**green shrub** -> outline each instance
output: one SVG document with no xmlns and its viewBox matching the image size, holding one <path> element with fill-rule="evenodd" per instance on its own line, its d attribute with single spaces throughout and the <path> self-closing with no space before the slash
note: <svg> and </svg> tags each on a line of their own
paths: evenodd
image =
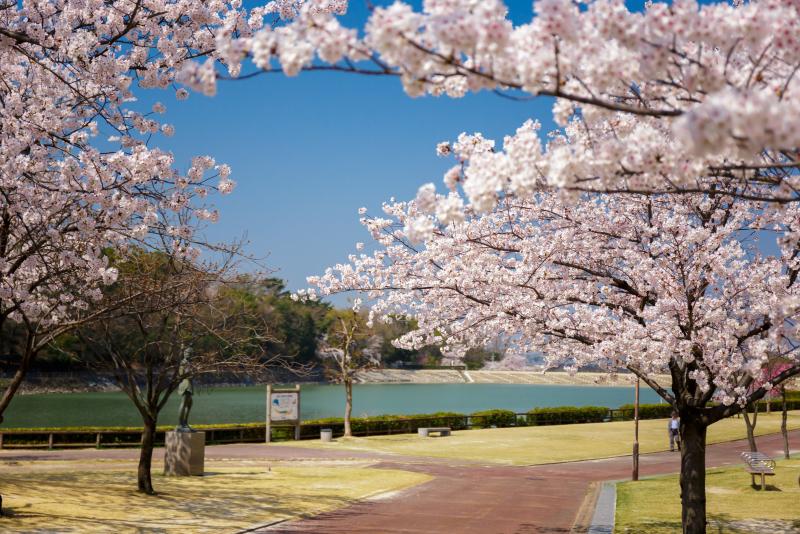
<svg viewBox="0 0 800 534">
<path fill-rule="evenodd" d="M 351 429 L 354 435 L 386 434 L 407 432 L 411 433 L 416 432 L 419 427 L 447 426 L 454 430 L 461 430 L 466 429 L 466 416 L 460 413 L 450 412 L 438 412 L 433 414 L 399 415 L 382 415 L 360 418 L 351 418 Z M 323 428 L 328 428 L 332 430 L 334 436 L 341 436 L 344 432 L 344 419 L 338 417 L 304 421 L 301 430 L 301 438 L 319 438 L 319 431 Z"/>
<path fill-rule="evenodd" d="M 517 422 L 517 418 L 515 412 L 508 410 L 496 409 L 479 411 L 472 413 L 471 415 L 472 428 L 485 428 L 496 427 L 500 428 L 507 427 L 516 426 Z"/>
<path fill-rule="evenodd" d="M 3 427 L 3 431 L 14 432 L 23 432 L 46 433 L 52 431 L 72 431 L 80 433 L 88 432 L 93 433 L 105 431 L 126 432 L 142 432 L 144 427 L 138 426 L 71 426 L 67 427 Z M 258 423 L 237 423 L 215 424 L 191 424 L 192 428 L 199 430 L 203 430 L 212 428 L 217 429 L 238 429 L 242 427 L 253 428 L 264 428 L 264 422 Z M 157 425 L 157 431 L 161 432 L 174 430 L 175 425 Z"/>
<path fill-rule="evenodd" d="M 417 426 L 427 426 L 431 427 L 438 426 L 445 426 L 449 427 L 453 430 L 463 430 L 467 428 L 467 418 L 465 414 L 454 412 L 437 412 L 423 416 L 426 419 L 424 423 Z"/>
<path fill-rule="evenodd" d="M 639 419 L 651 419 L 670 418 L 673 410 L 673 406 L 666 404 L 639 404 Z M 629 420 L 634 418 L 634 404 L 626 404 L 619 407 L 619 409 L 623 411 L 623 419 Z"/>
<path fill-rule="evenodd" d="M 591 406 L 577 407 L 565 406 L 563 407 L 546 407 L 533 409 L 527 412 L 527 424 L 533 426 L 538 425 L 601 422 L 607 418 L 609 410 L 605 407 Z"/>
<path fill-rule="evenodd" d="M 800 391 L 787 391 L 787 410 L 795 410 L 800 409 Z M 782 399 L 779 395 L 778 397 L 759 402 L 760 407 L 760 411 L 766 411 L 766 405 L 769 404 L 771 411 L 782 411 Z"/>
<path fill-rule="evenodd" d="M 295 431 L 294 427 L 288 426 L 282 426 L 278 427 L 271 427 L 271 441 L 284 441 L 293 440 L 295 436 Z M 303 437 L 302 430 L 303 430 L 301 426 L 301 438 Z M 316 437 L 320 437 L 318 433 Z"/>
</svg>

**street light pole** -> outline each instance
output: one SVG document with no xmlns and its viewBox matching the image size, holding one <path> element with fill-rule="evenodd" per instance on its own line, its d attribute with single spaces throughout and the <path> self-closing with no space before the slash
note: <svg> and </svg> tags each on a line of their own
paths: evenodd
<svg viewBox="0 0 800 534">
<path fill-rule="evenodd" d="M 636 482 L 639 478 L 639 402 L 640 380 L 637 376 L 635 387 L 634 418 L 634 432 L 633 455 L 633 465 L 632 480 Z"/>
</svg>

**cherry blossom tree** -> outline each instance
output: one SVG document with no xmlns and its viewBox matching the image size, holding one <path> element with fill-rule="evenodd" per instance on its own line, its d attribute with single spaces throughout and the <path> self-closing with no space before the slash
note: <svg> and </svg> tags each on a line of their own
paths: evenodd
<svg viewBox="0 0 800 534">
<path fill-rule="evenodd" d="M 785 361 L 782 359 L 773 359 L 766 364 L 762 369 L 761 376 L 757 379 L 749 386 L 748 391 L 750 393 L 768 382 L 773 382 L 773 377 L 792 367 L 792 362 Z M 787 424 L 788 413 L 786 402 L 786 386 L 788 381 L 784 381 L 779 387 L 772 388 L 765 396 L 766 400 L 780 396 L 782 400 L 781 433 L 783 438 L 784 452 L 785 459 L 789 459 L 789 446 Z M 751 452 L 757 452 L 757 447 L 755 436 L 755 431 L 759 410 L 759 406 L 756 402 L 742 410 L 747 431 L 747 437 Z M 770 411 L 771 402 L 766 402 L 766 408 L 768 414 Z M 752 419 L 748 412 L 751 408 L 753 410 Z"/>
<path fill-rule="evenodd" d="M 384 242 L 383 257 L 357 258 L 341 272 L 340 286 L 390 290 L 375 313 L 398 309 L 420 318 L 420 329 L 400 340 L 411 345 L 441 341 L 454 357 L 492 332 L 517 340 L 521 350 L 545 350 L 554 363 L 606 363 L 610 371 L 623 365 L 647 382 L 654 369 L 673 372 L 672 401 L 683 413 L 686 449 L 683 460 L 685 531 L 703 531 L 701 452 L 706 426 L 764 395 L 770 383 L 746 393 L 766 351 L 793 354 L 796 279 L 800 269 L 797 202 L 800 93 L 796 72 L 800 66 L 799 6 L 793 0 L 701 5 L 689 0 L 649 4 L 642 12 L 629 11 L 621 0 L 592 0 L 579 6 L 568 0 L 538 0 L 531 22 L 514 26 L 500 0 L 426 0 L 418 12 L 402 1 L 374 9 L 363 31 L 344 27 L 337 18 L 348 6 L 344 0 L 279 0 L 248 10 L 237 0 L 0 0 L 0 292 L 0 319 L 23 323 L 29 333 L 20 367 L 0 402 L 1 416 L 36 353 L 53 336 L 91 318 L 84 310 L 117 275 L 104 258 L 104 249 L 159 245 L 188 259 L 198 254 L 198 223 L 219 217 L 203 200 L 210 191 L 231 192 L 230 168 L 199 156 L 185 174 L 176 170 L 172 155 L 150 145 L 174 129 L 158 120 L 163 104 L 140 110 L 136 90 L 173 90 L 184 99 L 189 89 L 213 96 L 217 80 L 280 71 L 292 76 L 303 70 L 334 70 L 399 77 L 409 95 L 462 96 L 469 91 L 492 90 L 512 98 L 550 97 L 560 130 L 544 145 L 534 124 L 525 124 L 498 149 L 477 134 L 439 147 L 440 154 L 455 153 L 459 162 L 444 176 L 451 194 L 439 195 L 427 185 L 414 203 L 388 206 L 391 218 L 364 221 Z M 780 254 L 764 257 L 746 236 L 755 231 L 776 233 Z M 592 196 L 593 192 L 653 193 L 653 198 Z M 318 281 L 327 292 L 339 288 L 327 276 Z M 775 377 L 775 384 L 796 372 L 795 364 Z M 714 394 L 721 395 L 722 405 L 707 406 Z"/>
<path fill-rule="evenodd" d="M 785 382 L 780 385 L 781 403 L 781 432 L 783 439 L 783 450 L 785 459 L 790 459 L 790 450 L 787 423 L 788 416 L 787 401 L 787 388 L 790 382 Z M 797 380 L 796 378 L 792 381 L 796 384 Z"/>
<path fill-rule="evenodd" d="M 323 276 L 308 279 L 317 295 L 357 289 L 372 299 L 371 320 L 382 320 L 402 314 L 415 318 L 420 328 L 396 340 L 399 347 L 441 345 L 445 354 L 461 356 L 467 347 L 482 346 L 500 334 L 514 341 L 516 352 L 542 352 L 550 366 L 563 366 L 569 370 L 592 364 L 613 373 L 624 369 L 636 375 L 679 411 L 681 416 L 682 458 L 681 479 L 684 531 L 705 532 L 705 444 L 707 427 L 763 397 L 773 387 L 800 372 L 794 341 L 797 337 L 798 291 L 795 272 L 787 268 L 795 248 L 783 247 L 780 256 L 761 254 L 759 240 L 772 238 L 761 229 L 784 235 L 787 220 L 797 220 L 797 206 L 777 210 L 727 194 L 657 195 L 642 196 L 587 193 L 565 199 L 563 192 L 546 192 L 541 182 L 539 193 L 522 197 L 506 195 L 487 213 L 468 208 L 449 218 L 441 206 L 461 204 L 457 192 L 438 199 L 432 186 L 423 186 L 414 202 L 385 204 L 386 217 L 362 217 L 363 223 L 380 245 L 376 253 L 352 255 L 348 262 L 329 269 Z M 769 355 L 780 354 L 791 364 L 755 389 L 748 389 L 761 375 Z M 653 375 L 666 372 L 672 377 L 671 390 L 658 385 Z M 471 147 L 481 142 L 463 140 Z"/>
<path fill-rule="evenodd" d="M 370 333 L 366 327 L 364 318 L 359 312 L 360 302 L 356 301 L 352 310 L 330 310 L 329 315 L 330 324 L 326 333 L 320 343 L 318 354 L 322 359 L 326 367 L 326 375 L 335 382 L 343 384 L 345 389 L 344 437 L 352 437 L 351 422 L 353 385 L 357 372 L 374 368 L 380 365 L 382 340 L 380 336 Z"/>
<path fill-rule="evenodd" d="M 402 1 L 374 9 L 362 32 L 342 26 L 338 18 L 348 9 L 346 0 L 279 0 L 247 11 L 237 0 L 208 2 L 149 0 L 122 0 L 115 2 L 47 2 L 35 0 L 7 5 L 5 34 L 11 60 L 45 70 L 51 87 L 93 104 L 79 114 L 62 105 L 62 114 L 82 116 L 89 125 L 76 134 L 90 137 L 99 124 L 121 131 L 120 140 L 128 144 L 133 130 L 173 132 L 147 115 L 121 106 L 132 96 L 131 86 L 165 89 L 178 83 L 208 95 L 215 94 L 217 80 L 281 71 L 292 77 L 303 70 L 333 70 L 400 77 L 409 95 L 431 94 L 458 97 L 477 90 L 511 91 L 514 98 L 553 97 L 555 119 L 564 126 L 573 117 L 587 132 L 596 134 L 593 158 L 571 162 L 568 147 L 551 156 L 565 171 L 550 176 L 553 185 L 581 190 L 696 191 L 710 187 L 697 176 L 724 177 L 727 184 L 759 184 L 759 195 L 776 202 L 796 202 L 799 95 L 795 73 L 800 62 L 796 2 L 785 0 L 702 5 L 692 1 L 648 4 L 643 11 L 629 11 L 621 0 L 594 0 L 581 9 L 569 0 L 537 0 L 531 22 L 514 26 L 507 17 L 507 8 L 500 0 L 427 0 L 418 13 Z M 637 145 L 636 157 L 621 161 L 620 150 Z M 731 187 L 729 193 L 754 196 L 748 188 Z M 485 178 L 483 186 L 515 187 Z M 605 136 L 609 127 L 625 130 L 624 135 Z M 669 149 L 660 142 L 664 131 L 671 134 Z M 472 186 L 480 189 L 477 175 Z"/>
<path fill-rule="evenodd" d="M 179 77 L 195 87 L 205 71 L 179 69 L 188 59 L 209 56 L 214 49 L 213 27 L 226 28 L 231 34 L 244 35 L 250 28 L 245 12 L 232 3 L 216 2 L 124 0 L 109 1 L 0 1 L 0 103 L 0 322 L 8 320 L 23 324 L 27 335 L 16 372 L 0 399 L 0 420 L 37 352 L 60 334 L 94 317 L 88 306 L 101 298 L 101 287 L 115 281 L 117 271 L 108 265 L 106 249 L 121 251 L 132 244 L 160 249 L 186 259 L 196 258 L 202 238 L 197 229 L 219 217 L 205 199 L 210 192 L 229 193 L 233 188 L 229 168 L 206 156 L 195 158 L 186 172 L 178 172 L 172 154 L 150 146 L 152 139 L 173 134 L 173 128 L 156 120 L 166 107 L 157 103 L 147 110 L 137 109 L 134 88 L 169 88 Z M 178 88 L 178 98 L 188 95 L 186 89 Z"/>
<path fill-rule="evenodd" d="M 404 1 L 373 9 L 361 39 L 337 22 L 342 9 L 313 10 L 311 1 L 298 11 L 297 23 L 278 28 L 266 27 L 238 41 L 257 67 L 273 72 L 279 64 L 288 76 L 304 70 L 331 69 L 399 77 L 409 95 L 444 95 L 457 98 L 471 91 L 489 90 L 520 100 L 541 96 L 554 98 L 553 113 L 561 126 L 574 116 L 588 132 L 603 132 L 618 121 L 631 124 L 626 137 L 597 140 L 595 150 L 604 157 L 569 165 L 569 171 L 550 178 L 554 185 L 582 190 L 694 191 L 707 189 L 709 183 L 697 180 L 699 175 L 725 178 L 731 194 L 755 195 L 741 184 L 758 184 L 758 196 L 778 203 L 798 201 L 797 147 L 800 143 L 800 87 L 795 75 L 800 65 L 799 5 L 791 0 L 770 0 L 700 5 L 692 0 L 647 3 L 643 11 L 630 11 L 621 0 L 591 0 L 580 5 L 568 0 L 536 0 L 532 21 L 515 26 L 509 19 L 507 7 L 501 0 L 426 0 L 420 12 Z M 620 147 L 636 146 L 637 159 L 621 162 Z M 656 130 L 669 131 L 673 139 L 668 147 L 653 141 L 662 139 Z M 556 159 L 569 159 L 570 154 L 563 150 Z"/>
</svg>

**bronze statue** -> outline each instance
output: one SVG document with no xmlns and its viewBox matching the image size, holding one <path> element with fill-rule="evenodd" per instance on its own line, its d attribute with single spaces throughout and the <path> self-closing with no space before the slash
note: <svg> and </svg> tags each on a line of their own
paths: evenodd
<svg viewBox="0 0 800 534">
<path fill-rule="evenodd" d="M 193 429 L 189 426 L 188 421 L 189 414 L 192 406 L 193 387 L 191 379 L 186 375 L 189 365 L 189 357 L 192 350 L 187 348 L 184 353 L 179 369 L 179 375 L 184 377 L 181 381 L 177 391 L 181 397 L 181 402 L 179 412 L 179 423 L 175 431 L 184 432 L 193 432 Z"/>
</svg>

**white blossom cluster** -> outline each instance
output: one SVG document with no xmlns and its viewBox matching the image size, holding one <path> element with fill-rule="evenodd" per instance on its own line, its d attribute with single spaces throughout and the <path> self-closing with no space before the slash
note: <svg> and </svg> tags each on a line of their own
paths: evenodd
<svg viewBox="0 0 800 534">
<path fill-rule="evenodd" d="M 511 89 L 533 96 L 555 96 L 553 112 L 557 122 L 571 130 L 569 140 L 546 153 L 553 171 L 547 174 L 555 186 L 615 190 L 633 187 L 644 190 L 694 189 L 689 185 L 698 174 L 732 173 L 742 182 L 763 183 L 764 174 L 771 174 L 773 187 L 762 194 L 779 201 L 796 200 L 796 186 L 797 150 L 800 146 L 800 80 L 795 76 L 800 59 L 799 5 L 792 0 L 699 4 L 695 1 L 648 2 L 642 11 L 630 11 L 622 0 L 536 0 L 531 22 L 515 25 L 509 20 L 505 4 L 499 0 L 426 0 L 419 11 L 402 1 L 374 9 L 362 33 L 343 27 L 335 16 L 347 8 L 340 3 L 275 2 L 270 9 L 285 6 L 290 24 L 261 30 L 236 47 L 251 56 L 259 69 L 274 70 L 277 63 L 290 76 L 304 69 L 330 68 L 347 71 L 398 75 L 409 95 L 433 94 L 459 97 L 470 91 Z M 505 191 L 487 176 L 464 191 L 480 210 L 491 206 L 487 190 Z M 651 162 L 670 168 L 678 182 L 667 181 L 659 170 L 643 172 L 618 165 L 623 152 L 641 168 Z M 595 146 L 574 162 L 576 136 Z M 445 156 L 458 145 L 440 144 L 436 152 Z M 595 159 L 606 165 L 603 174 L 592 175 Z M 531 134 L 520 149 L 535 151 Z M 448 187 L 458 183 L 455 170 L 448 175 Z M 485 148 L 473 137 L 477 149 Z"/>
<path fill-rule="evenodd" d="M 628 369 L 647 379 L 656 373 L 675 373 L 694 385 L 674 393 L 692 396 L 700 405 L 714 398 L 729 404 L 745 402 L 767 363 L 779 353 L 792 363 L 788 368 L 800 371 L 800 362 L 794 349 L 800 303 L 796 260 L 796 240 L 789 239 L 780 256 L 762 256 L 754 235 L 741 229 L 771 229 L 783 235 L 796 233 L 800 213 L 795 205 L 783 210 L 766 210 L 765 205 L 727 195 L 694 194 L 637 196 L 584 193 L 565 201 L 562 194 L 542 192 L 522 197 L 507 195 L 488 212 L 480 213 L 467 209 L 463 220 L 437 225 L 422 239 L 416 226 L 433 192 L 425 185 L 414 202 L 386 204 L 384 210 L 389 218 L 363 218 L 363 222 L 379 243 L 373 255 L 363 253 L 308 280 L 322 295 L 352 290 L 363 291 L 372 303 L 372 317 L 386 321 L 396 314 L 413 317 L 420 327 L 395 342 L 406 349 L 436 344 L 453 357 L 462 356 L 468 347 L 488 345 L 499 336 L 510 341 L 514 354 L 542 352 L 550 365 L 576 368 L 592 364 L 609 370 Z"/>
<path fill-rule="evenodd" d="M 219 212 L 203 202 L 209 191 L 231 192 L 230 168 L 207 157 L 197 157 L 183 173 L 176 168 L 173 155 L 150 145 L 150 140 L 174 134 L 174 127 L 159 120 L 167 108 L 158 102 L 149 109 L 140 109 L 133 92 L 135 87 L 166 89 L 178 82 L 213 95 L 219 61 L 236 70 L 235 59 L 242 54 L 233 38 L 245 36 L 263 24 L 263 14 L 254 18 L 236 1 L 145 0 L 141 2 L 92 0 L 26 0 L 5 5 L 0 23 L 0 68 L 4 81 L 0 90 L 0 249 L 0 305 L 3 317 L 39 326 L 67 325 L 101 295 L 101 286 L 115 282 L 116 272 L 107 259 L 108 248 L 124 251 L 129 245 L 165 247 L 181 258 L 196 259 L 199 253 L 198 229 L 204 222 L 216 222 Z M 181 86 L 176 94 L 181 99 L 189 95 Z"/>
</svg>

